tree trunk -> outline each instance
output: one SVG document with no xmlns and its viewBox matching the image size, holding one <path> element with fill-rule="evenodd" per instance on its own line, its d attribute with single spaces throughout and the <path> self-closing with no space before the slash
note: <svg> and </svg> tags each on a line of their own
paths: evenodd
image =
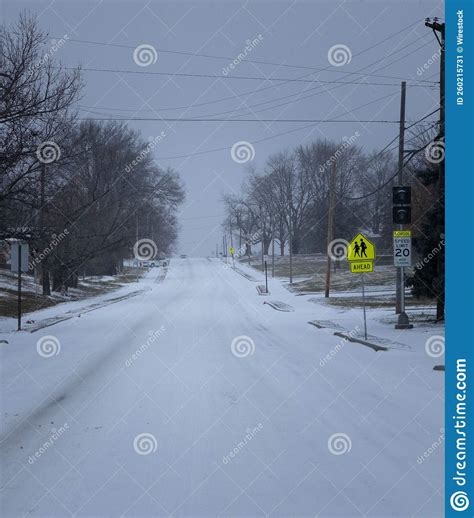
<svg viewBox="0 0 474 518">
<path fill-rule="evenodd" d="M 41 272 L 42 274 L 42 294 L 46 296 L 47 296 L 51 295 L 50 280 L 49 270 L 46 263 L 46 258 L 44 258 L 42 264 Z"/>
</svg>

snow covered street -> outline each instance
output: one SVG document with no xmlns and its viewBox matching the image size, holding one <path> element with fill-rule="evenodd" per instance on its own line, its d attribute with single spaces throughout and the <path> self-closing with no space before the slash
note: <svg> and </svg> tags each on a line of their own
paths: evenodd
<svg viewBox="0 0 474 518">
<path fill-rule="evenodd" d="M 375 310 L 369 313 L 369 332 L 409 345 L 411 349 L 376 352 L 359 344 L 348 343 L 333 334 L 336 329 L 318 329 L 307 322 L 317 319 L 342 323 L 348 331 L 362 325 L 360 310 L 334 308 L 291 294 L 276 279 L 270 281 L 270 297 L 259 296 L 254 283 L 216 259 L 172 259 L 165 279 L 154 269 L 128 289 L 144 292 L 30 334 L 26 331 L 0 335 L 8 344 L 0 344 L 2 404 L 2 516 L 340 516 L 443 516 L 443 460 L 444 442 L 443 405 L 444 375 L 432 369 L 441 360 L 426 354 L 425 341 L 438 332 L 420 326 L 410 331 L 397 331 L 382 322 Z M 264 302 L 270 300 L 290 305 L 295 311 L 278 311 Z M 46 317 L 66 311 L 57 307 L 48 309 Z M 240 265 L 244 269 L 261 282 L 260 273 Z"/>
</svg>

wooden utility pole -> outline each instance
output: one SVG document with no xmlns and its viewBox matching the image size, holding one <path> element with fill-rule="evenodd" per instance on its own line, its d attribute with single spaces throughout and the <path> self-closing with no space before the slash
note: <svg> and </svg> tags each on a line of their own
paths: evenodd
<svg viewBox="0 0 474 518">
<path fill-rule="evenodd" d="M 404 150 L 405 117 L 406 93 L 406 82 L 402 80 L 401 87 L 400 110 L 399 135 L 398 171 L 398 185 L 403 186 L 403 172 Z M 401 314 L 403 310 L 402 307 L 402 290 L 404 290 L 404 276 L 403 267 L 398 267 L 396 270 L 396 313 Z M 403 225 L 399 225 L 399 230 L 403 229 Z"/>
<path fill-rule="evenodd" d="M 289 283 L 292 284 L 293 282 L 293 264 L 292 243 L 292 235 L 291 214 L 291 208 L 290 210 L 289 223 L 288 228 L 289 234 L 288 232 L 289 252 Z"/>
<path fill-rule="evenodd" d="M 335 205 L 336 175 L 336 160 L 334 160 L 329 180 L 329 195 L 328 218 L 327 241 L 327 258 L 326 277 L 325 294 L 325 298 L 329 298 L 330 290 L 331 262 L 331 254 L 330 245 L 334 238 L 334 215 Z"/>
<path fill-rule="evenodd" d="M 425 26 L 432 29 L 440 46 L 440 94 L 439 98 L 440 110 L 440 121 L 439 134 L 436 139 L 441 143 L 441 147 L 445 145 L 445 23 L 440 23 L 436 17 L 432 22 L 429 18 L 425 22 Z M 443 246 L 437 256 L 437 320 L 443 320 L 445 311 L 445 288 L 444 281 L 445 277 L 444 273 L 445 267 L 445 251 Z M 445 205 L 445 152 L 442 148 L 442 159 L 439 163 L 438 199 L 439 209 L 442 213 L 442 221 L 439 238 L 439 242 L 443 241 L 445 229 L 444 219 Z M 439 32 L 440 38 L 438 37 Z"/>
</svg>

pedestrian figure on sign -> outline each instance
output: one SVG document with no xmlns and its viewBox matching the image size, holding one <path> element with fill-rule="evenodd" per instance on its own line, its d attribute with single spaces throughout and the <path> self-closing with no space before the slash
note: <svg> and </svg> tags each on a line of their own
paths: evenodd
<svg viewBox="0 0 474 518">
<path fill-rule="evenodd" d="M 356 241 L 354 244 L 354 257 L 355 257 L 359 256 L 360 258 L 360 247 L 358 243 Z"/>
<path fill-rule="evenodd" d="M 360 254 L 361 258 L 363 256 L 367 258 L 367 256 L 366 252 L 367 246 L 363 239 L 360 240 L 360 241 L 361 255 Z"/>
</svg>

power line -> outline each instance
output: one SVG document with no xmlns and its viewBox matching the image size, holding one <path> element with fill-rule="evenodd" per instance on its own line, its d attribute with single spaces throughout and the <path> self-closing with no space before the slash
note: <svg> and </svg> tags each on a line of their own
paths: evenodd
<svg viewBox="0 0 474 518">
<path fill-rule="evenodd" d="M 252 91 L 220 99 L 213 101 L 209 101 L 188 106 L 169 108 L 135 110 L 127 109 L 115 109 L 119 111 L 132 111 L 136 113 L 139 111 L 150 111 L 156 113 L 156 111 L 167 111 L 181 108 L 188 109 L 200 106 L 219 102 L 237 97 L 241 97 L 245 95 L 256 93 L 260 91 L 280 86 L 284 82 L 279 84 L 266 87 Z M 293 94 L 253 105 L 247 108 L 249 109 L 256 106 L 295 96 L 302 94 L 299 92 Z M 321 86 L 316 86 L 305 91 L 320 90 L 315 93 L 304 97 L 303 99 L 309 98 L 324 92 Z M 411 52 L 402 56 L 397 60 L 384 65 L 377 70 L 380 70 L 386 68 L 400 59 L 403 59 L 407 56 L 413 53 Z M 383 58 L 381 58 L 372 63 L 361 68 L 358 73 L 380 62 Z M 393 52 L 384 57 L 389 57 L 407 48 L 411 43 Z M 210 116 L 221 115 L 237 111 L 237 109 L 219 113 Z M 289 103 L 283 103 L 270 108 L 274 108 L 288 104 Z M 423 46 L 418 49 L 419 50 L 430 43 L 428 40 Z M 253 113 L 248 112 L 237 116 L 249 115 Z M 342 83 L 341 85 L 335 86 L 334 89 L 344 86 Z M 106 108 L 112 110 L 116 110 L 113 108 Z M 264 111 L 267 109 L 259 110 L 260 111 Z M 308 77 L 306 75 L 301 77 Z M 354 74 L 355 72 L 349 73 Z"/>
<path fill-rule="evenodd" d="M 174 156 L 160 157 L 160 160 L 171 160 L 189 158 L 193 156 L 197 156 L 216 152 L 225 151 L 229 151 L 233 146 L 225 146 L 218 148 L 180 155 Z M 311 128 L 315 126 L 315 124 L 310 124 L 296 128 L 280 133 L 252 141 L 253 144 L 257 144 L 263 142 L 282 136 L 297 132 L 302 130 Z M 379 99 L 373 100 L 357 107 L 352 110 L 349 110 L 338 115 L 341 116 L 356 110 L 363 108 L 376 102 L 382 99 L 380 97 Z M 398 137 L 398 134 L 387 146 L 387 147 L 391 145 Z"/>
<path fill-rule="evenodd" d="M 398 124 L 399 120 L 360 120 L 346 119 L 342 120 L 326 119 L 252 119 L 218 118 L 147 118 L 98 118 L 79 117 L 78 120 L 116 121 L 150 121 L 173 122 L 267 122 L 271 123 L 275 122 L 292 123 L 297 123 L 301 122 L 306 123 L 352 123 L 356 122 L 363 123 L 377 123 Z"/>
<path fill-rule="evenodd" d="M 80 68 L 81 71 L 105 73 L 115 73 L 122 74 L 164 76 L 194 78 L 205 78 L 231 80 L 237 80 L 276 81 L 290 83 L 296 82 L 301 83 L 343 84 L 358 84 L 370 86 L 398 86 L 398 83 L 359 82 L 353 81 L 328 80 L 297 78 L 282 78 L 254 76 L 220 76 L 211 74 L 195 73 L 150 71 L 118 69 L 94 68 Z M 73 67 L 52 67 L 55 68 L 60 68 L 64 70 L 78 70 Z M 426 85 L 416 85 L 412 84 L 411 87 L 417 87 L 426 88 Z"/>
<path fill-rule="evenodd" d="M 250 64 L 268 65 L 288 68 L 303 69 L 317 71 L 324 71 L 336 73 L 349 73 L 353 74 L 354 72 L 341 71 L 336 70 L 332 67 L 321 68 L 304 65 L 297 65 L 287 63 L 245 59 L 241 59 L 238 61 Z M 185 51 L 167 50 L 153 47 L 157 53 L 163 53 L 188 56 L 224 60 L 230 62 L 234 61 L 236 57 L 223 56 Z M 136 50 L 140 45 L 130 45 L 96 41 L 71 38 L 68 38 L 68 42 L 111 47 L 131 49 Z M 358 53 L 353 56 L 358 56 L 374 48 L 395 36 L 399 35 L 420 22 L 416 21 L 404 28 L 394 33 L 383 40 L 369 47 Z M 376 77 L 395 79 L 405 79 L 397 76 L 373 75 L 371 76 Z M 51 39 L 59 39 L 57 38 L 48 38 Z M 428 82 L 427 80 L 419 80 Z"/>
</svg>

